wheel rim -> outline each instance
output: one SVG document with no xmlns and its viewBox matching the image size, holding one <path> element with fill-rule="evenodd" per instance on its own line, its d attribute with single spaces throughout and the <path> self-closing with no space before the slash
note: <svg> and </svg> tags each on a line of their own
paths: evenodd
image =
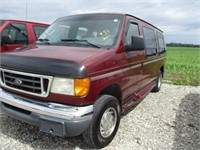
<svg viewBox="0 0 200 150">
<path fill-rule="evenodd" d="M 102 136 L 102 137 L 106 138 L 110 136 L 113 132 L 116 126 L 117 120 L 117 113 L 115 109 L 113 108 L 108 108 L 104 113 L 102 116 L 100 123 L 100 132 Z"/>
<path fill-rule="evenodd" d="M 158 78 L 158 88 L 162 87 L 161 86 L 162 75 L 161 74 Z"/>
</svg>

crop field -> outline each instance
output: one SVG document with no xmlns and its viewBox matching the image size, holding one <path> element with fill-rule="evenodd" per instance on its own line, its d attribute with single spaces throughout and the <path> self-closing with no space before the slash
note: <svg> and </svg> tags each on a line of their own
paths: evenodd
<svg viewBox="0 0 200 150">
<path fill-rule="evenodd" d="M 165 74 L 164 81 L 179 85 L 188 85 L 199 86 L 200 84 L 200 48 L 186 47 L 167 47 L 167 59 L 165 69 Z"/>
</svg>

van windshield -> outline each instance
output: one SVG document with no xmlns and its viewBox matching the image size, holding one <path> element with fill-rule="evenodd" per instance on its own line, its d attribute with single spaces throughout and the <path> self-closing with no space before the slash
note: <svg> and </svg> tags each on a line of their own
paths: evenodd
<svg viewBox="0 0 200 150">
<path fill-rule="evenodd" d="M 4 24 L 5 20 L 0 20 L 0 26 L 2 26 Z"/>
<path fill-rule="evenodd" d="M 61 18 L 57 20 L 39 37 L 39 41 L 36 43 L 39 44 L 64 45 L 69 46 L 93 47 L 100 48 L 110 48 L 115 46 L 117 42 L 123 19 L 123 15 L 99 14 L 94 14 L 92 15 L 80 15 Z"/>
</svg>

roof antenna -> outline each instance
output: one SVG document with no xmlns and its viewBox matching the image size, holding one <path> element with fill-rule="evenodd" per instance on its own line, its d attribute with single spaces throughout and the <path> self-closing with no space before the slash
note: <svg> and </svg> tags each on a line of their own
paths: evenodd
<svg viewBox="0 0 200 150">
<path fill-rule="evenodd" d="M 27 20 L 27 0 L 26 1 L 26 8 L 25 17 L 26 22 Z"/>
</svg>

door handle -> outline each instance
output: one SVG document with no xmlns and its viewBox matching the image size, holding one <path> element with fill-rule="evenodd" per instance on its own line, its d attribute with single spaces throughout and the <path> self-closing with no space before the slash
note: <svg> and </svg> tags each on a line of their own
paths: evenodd
<svg viewBox="0 0 200 150">
<path fill-rule="evenodd" d="M 143 68 L 143 63 L 141 63 L 141 71 Z"/>
</svg>

